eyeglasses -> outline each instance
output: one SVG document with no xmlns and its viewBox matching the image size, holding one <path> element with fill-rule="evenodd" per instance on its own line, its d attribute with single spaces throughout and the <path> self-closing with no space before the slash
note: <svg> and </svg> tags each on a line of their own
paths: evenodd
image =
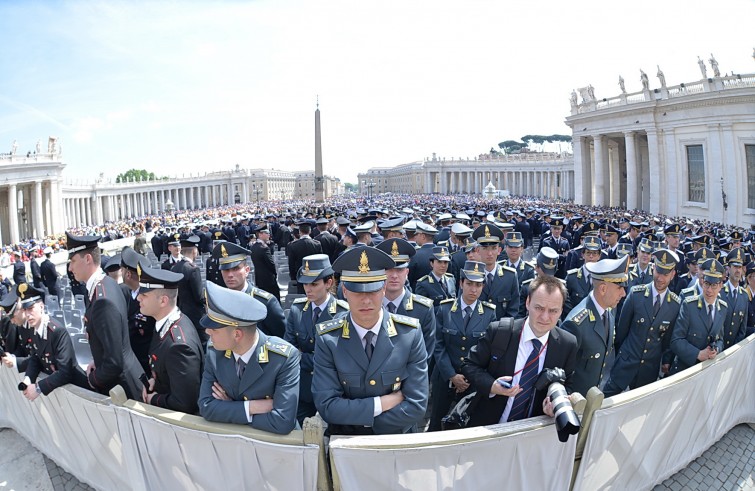
<svg viewBox="0 0 755 491">
<path fill-rule="evenodd" d="M 703 281 L 703 288 L 714 289 L 721 286 L 721 283 L 712 283 L 707 281 Z"/>
</svg>

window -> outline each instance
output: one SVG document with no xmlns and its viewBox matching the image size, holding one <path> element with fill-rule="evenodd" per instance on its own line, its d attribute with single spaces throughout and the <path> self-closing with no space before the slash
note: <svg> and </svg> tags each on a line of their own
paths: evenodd
<svg viewBox="0 0 755 491">
<path fill-rule="evenodd" d="M 705 171 L 703 149 L 703 145 L 690 145 L 686 147 L 687 154 L 688 176 L 688 201 L 705 203 Z"/>
<path fill-rule="evenodd" d="M 747 195 L 748 199 L 748 208 L 755 209 L 755 145 L 745 145 L 745 153 L 747 173 L 747 187 L 748 191 Z"/>
</svg>

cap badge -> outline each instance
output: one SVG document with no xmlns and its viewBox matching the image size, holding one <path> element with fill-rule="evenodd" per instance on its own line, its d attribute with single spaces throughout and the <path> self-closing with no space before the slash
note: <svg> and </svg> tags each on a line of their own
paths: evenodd
<svg viewBox="0 0 755 491">
<path fill-rule="evenodd" d="M 716 273 L 716 262 L 714 261 L 711 265 L 710 272 L 712 273 Z"/>
<path fill-rule="evenodd" d="M 221 253 L 222 257 L 228 257 L 228 254 L 224 245 L 221 244 Z"/>
<path fill-rule="evenodd" d="M 473 272 L 474 271 L 475 273 L 479 273 L 479 265 L 477 264 L 475 264 Z"/>
<path fill-rule="evenodd" d="M 664 253 L 661 259 L 661 262 L 664 264 L 668 264 L 667 261 L 667 255 L 668 254 Z"/>
<path fill-rule="evenodd" d="M 491 236 L 488 226 L 486 224 L 485 229 L 485 233 L 484 235 L 486 238 L 490 238 Z"/>
<path fill-rule="evenodd" d="M 707 250 L 705 249 L 703 249 L 702 253 L 702 257 L 703 259 L 707 259 Z"/>
<path fill-rule="evenodd" d="M 304 273 L 305 272 L 309 272 L 310 270 L 308 261 L 305 261 Z"/>
<path fill-rule="evenodd" d="M 399 254 L 397 243 L 398 242 L 394 241 L 391 250 L 391 255 L 394 256 L 398 256 Z"/>
<path fill-rule="evenodd" d="M 28 288 L 28 285 L 25 283 L 21 283 L 23 284 L 19 285 L 18 290 L 22 300 L 26 299 L 25 298 L 25 294 Z"/>
<path fill-rule="evenodd" d="M 360 258 L 360 263 L 358 269 L 359 273 L 364 274 L 366 274 L 370 272 L 367 255 L 365 251 L 363 251 Z"/>
<path fill-rule="evenodd" d="M 174 234 L 174 238 L 175 240 L 179 240 L 180 238 L 180 234 Z"/>
<path fill-rule="evenodd" d="M 556 268 L 556 264 L 555 260 L 551 259 L 552 260 L 548 263 L 546 263 L 547 268 L 552 269 Z"/>
<path fill-rule="evenodd" d="M 142 271 L 139 263 L 137 263 L 137 269 L 136 267 L 138 278 L 141 279 Z"/>
</svg>

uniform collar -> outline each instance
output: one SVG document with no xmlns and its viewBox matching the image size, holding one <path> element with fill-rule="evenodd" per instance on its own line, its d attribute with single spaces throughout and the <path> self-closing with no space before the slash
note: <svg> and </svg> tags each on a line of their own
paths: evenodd
<svg viewBox="0 0 755 491">
<path fill-rule="evenodd" d="M 349 315 L 351 322 L 355 328 L 360 339 L 363 341 L 366 334 L 369 331 L 373 332 L 377 336 L 379 333 L 383 320 L 383 311 L 381 310 L 377 323 L 373 326 L 369 328 L 365 328 L 356 324 L 356 323 L 350 313 Z"/>
<path fill-rule="evenodd" d="M 387 303 L 392 303 L 396 306 L 397 310 L 402 304 L 404 298 L 406 294 L 406 289 L 404 288 L 398 297 L 397 296 L 394 300 L 390 300 L 386 297 L 383 298 L 383 306 L 387 306 L 389 304 Z"/>
<path fill-rule="evenodd" d="M 598 317 L 602 317 L 603 313 L 607 310 L 602 308 L 595 298 L 594 294 L 594 290 L 590 290 L 589 296 L 595 306 L 596 312 L 597 310 Z"/>
<path fill-rule="evenodd" d="M 170 327 L 180 316 L 180 312 L 177 306 L 175 306 L 168 315 L 160 319 L 156 320 L 155 324 L 157 333 L 160 338 L 162 338 Z"/>
<path fill-rule="evenodd" d="M 248 364 L 257 347 L 259 343 L 260 337 L 259 332 L 255 332 L 256 338 L 253 344 L 248 351 L 240 355 L 239 355 L 234 352 L 234 359 L 237 363 L 239 358 L 240 358 L 244 361 L 245 365 Z"/>
<path fill-rule="evenodd" d="M 86 288 L 90 298 L 91 299 L 95 286 L 106 276 L 105 272 L 99 269 L 86 281 Z"/>
</svg>

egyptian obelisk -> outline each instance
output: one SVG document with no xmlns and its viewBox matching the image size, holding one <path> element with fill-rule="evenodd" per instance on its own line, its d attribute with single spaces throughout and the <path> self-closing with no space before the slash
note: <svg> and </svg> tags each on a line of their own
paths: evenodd
<svg viewBox="0 0 755 491">
<path fill-rule="evenodd" d="M 324 202 L 324 189 L 323 185 L 324 181 L 323 176 L 321 143 L 320 113 L 319 108 L 319 95 L 317 101 L 317 105 L 315 113 L 315 200 L 318 204 Z"/>
</svg>

